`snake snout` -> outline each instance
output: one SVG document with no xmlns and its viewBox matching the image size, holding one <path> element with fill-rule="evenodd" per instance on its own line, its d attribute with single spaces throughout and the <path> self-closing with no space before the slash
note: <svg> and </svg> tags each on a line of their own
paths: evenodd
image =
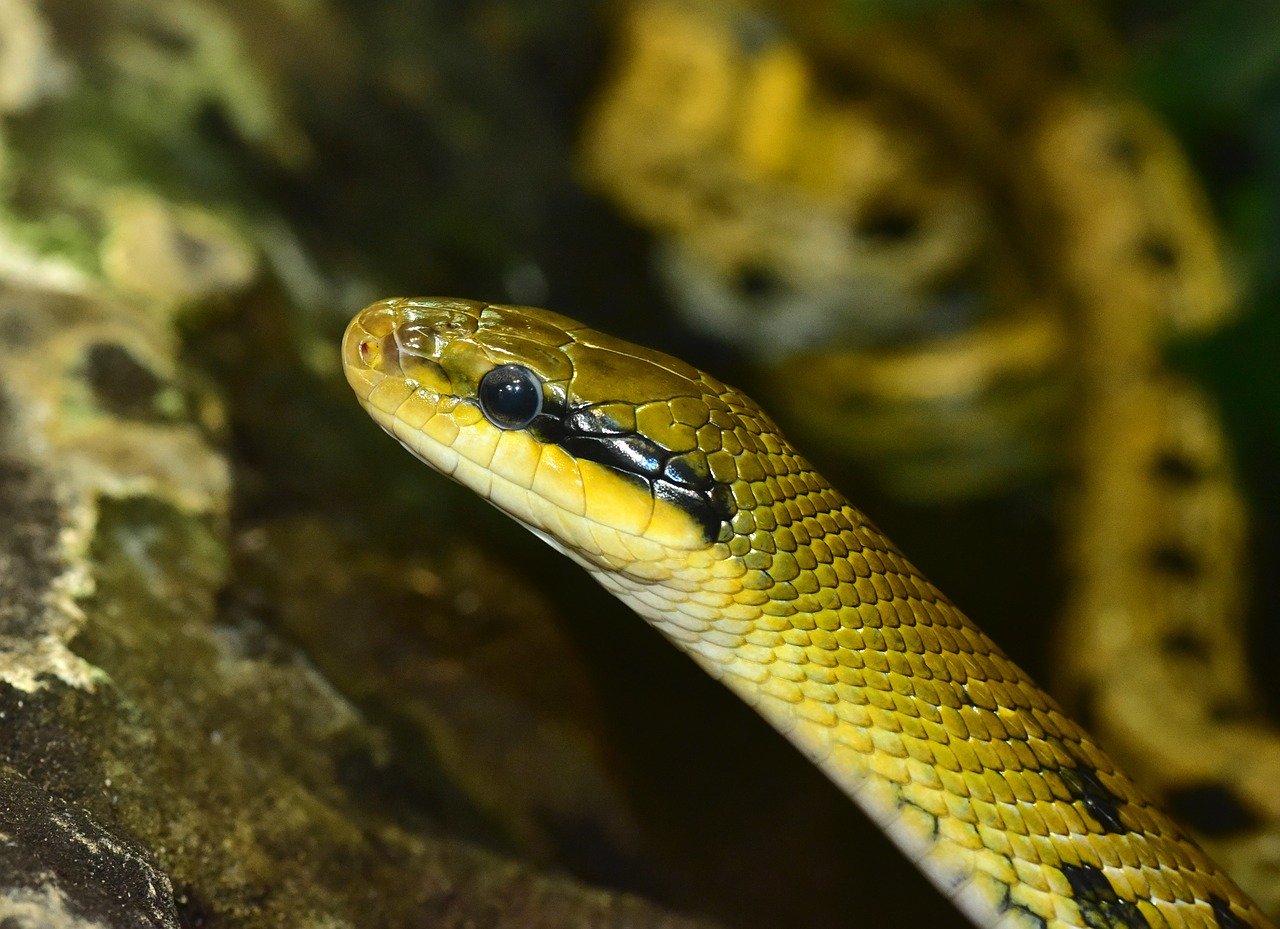
<svg viewBox="0 0 1280 929">
<path fill-rule="evenodd" d="M 354 387 L 359 380 L 367 385 L 387 377 L 399 379 L 442 392 L 449 390 L 449 381 L 440 363 L 441 356 L 451 342 L 468 337 L 475 332 L 478 322 L 476 311 L 462 301 L 396 298 L 375 303 L 359 312 L 348 328 L 343 345 L 343 364 Z"/>
</svg>

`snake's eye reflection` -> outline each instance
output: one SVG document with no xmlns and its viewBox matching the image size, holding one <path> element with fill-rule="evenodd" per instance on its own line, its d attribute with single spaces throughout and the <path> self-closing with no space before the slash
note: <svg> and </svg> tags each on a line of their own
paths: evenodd
<svg viewBox="0 0 1280 929">
<path fill-rule="evenodd" d="M 542 382 L 529 368 L 515 364 L 508 364 L 493 369 L 483 376 L 479 386 L 477 398 L 482 411 L 488 420 L 501 429 L 510 430 L 522 429 L 529 425 L 541 412 L 543 400 Z"/>
</svg>

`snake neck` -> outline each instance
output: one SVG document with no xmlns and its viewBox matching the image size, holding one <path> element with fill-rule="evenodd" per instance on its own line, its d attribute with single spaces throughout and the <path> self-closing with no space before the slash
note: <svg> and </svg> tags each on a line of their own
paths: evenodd
<svg viewBox="0 0 1280 929">
<path fill-rule="evenodd" d="M 966 909 L 961 891 L 948 886 L 948 875 L 972 874 L 975 854 L 997 873 L 1010 866 L 1000 854 L 986 850 L 980 824 L 968 800 L 958 810 L 955 797 L 986 798 L 995 817 L 998 804 L 1057 797 L 1063 804 L 1063 834 L 1119 828 L 1121 798 L 1135 792 L 1127 781 L 1108 787 L 1115 768 L 1074 722 L 911 564 L 866 517 L 831 491 L 822 491 L 830 507 L 798 509 L 800 518 L 762 533 L 718 543 L 701 552 L 674 552 L 634 573 L 609 571 L 587 564 L 600 583 L 625 602 L 764 717 L 845 792 Z"/>
<path fill-rule="evenodd" d="M 862 803 L 868 789 L 909 781 L 910 732 L 929 740 L 925 726 L 945 728 L 944 711 L 978 710 L 974 692 L 995 713 L 1001 712 L 985 681 L 1020 682 L 1026 678 L 912 566 L 869 520 L 831 491 L 824 513 L 812 507 L 789 524 L 743 534 L 696 552 L 672 551 L 632 572 L 616 572 L 583 562 L 600 582 L 767 719 L 847 793 Z M 1047 698 L 1035 690 L 1012 694 L 1011 705 L 1045 707 Z M 877 801 L 867 808 L 878 814 L 886 807 Z"/>
</svg>

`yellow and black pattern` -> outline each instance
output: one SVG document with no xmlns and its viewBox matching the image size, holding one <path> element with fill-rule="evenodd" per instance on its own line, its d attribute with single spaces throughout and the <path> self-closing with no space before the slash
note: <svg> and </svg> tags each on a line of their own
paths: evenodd
<svg viewBox="0 0 1280 929">
<path fill-rule="evenodd" d="M 373 418 L 421 459 L 473 489 L 577 561 L 768 719 L 862 806 L 976 924 L 986 927 L 1262 927 L 1270 925 L 1253 904 L 1012 661 L 916 570 L 890 542 L 797 454 L 750 398 L 676 359 L 615 339 L 548 311 L 453 300 L 386 300 L 364 310 L 349 326 L 342 354 L 349 381 Z"/>
</svg>

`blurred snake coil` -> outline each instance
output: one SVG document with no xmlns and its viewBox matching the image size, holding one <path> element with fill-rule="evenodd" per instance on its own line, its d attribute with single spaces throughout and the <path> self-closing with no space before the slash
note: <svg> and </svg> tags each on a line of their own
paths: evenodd
<svg viewBox="0 0 1280 929">
<path fill-rule="evenodd" d="M 616 339 L 546 310 L 449 299 L 390 299 L 365 308 L 348 327 L 341 353 L 347 379 L 373 420 L 425 463 L 475 491 L 579 564 L 760 713 L 844 790 L 975 924 L 984 927 L 1202 927 L 1259 929 L 1273 924 L 1170 818 L 1160 811 L 1073 720 L 911 564 L 876 527 L 806 462 L 752 399 L 676 358 Z"/>
</svg>

